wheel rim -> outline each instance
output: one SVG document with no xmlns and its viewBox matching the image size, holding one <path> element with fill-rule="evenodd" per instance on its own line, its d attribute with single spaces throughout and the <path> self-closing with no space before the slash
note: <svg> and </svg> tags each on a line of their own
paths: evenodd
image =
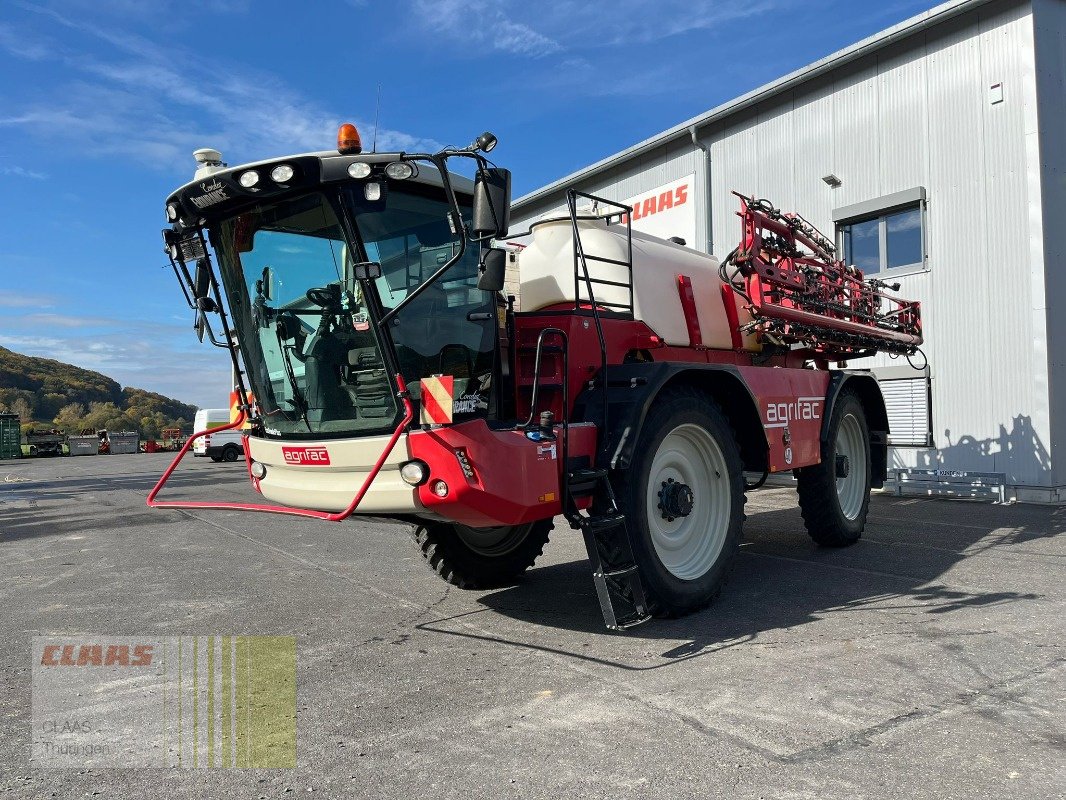
<svg viewBox="0 0 1066 800">
<path fill-rule="evenodd" d="M 471 550 L 483 556 L 496 557 L 504 555 L 510 552 L 520 545 L 525 539 L 531 526 L 527 525 L 511 526 L 503 526 L 488 528 L 473 528 L 457 524 L 455 528 L 458 538 Z"/>
<path fill-rule="evenodd" d="M 836 478 L 836 484 L 839 506 L 844 517 L 852 521 L 858 518 L 864 502 L 866 490 L 866 478 L 868 469 L 865 445 L 861 423 L 854 414 L 847 414 L 841 420 L 838 428 L 835 455 L 846 457 L 848 464 L 848 475 Z"/>
<path fill-rule="evenodd" d="M 724 456 L 717 442 L 709 432 L 695 424 L 684 424 L 672 430 L 660 444 L 651 465 L 647 490 L 647 521 L 651 540 L 660 562 L 674 576 L 683 580 L 695 580 L 706 574 L 717 561 L 727 539 L 732 505 L 730 487 L 732 479 L 727 470 Z M 671 481 L 684 484 L 691 489 L 691 510 L 687 515 L 668 518 L 669 512 L 660 509 L 660 494 Z"/>
</svg>

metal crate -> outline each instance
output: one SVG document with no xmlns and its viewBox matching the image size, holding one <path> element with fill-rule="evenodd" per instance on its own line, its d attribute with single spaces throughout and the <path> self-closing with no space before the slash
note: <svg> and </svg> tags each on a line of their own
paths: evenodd
<svg viewBox="0 0 1066 800">
<path fill-rule="evenodd" d="M 93 455 L 97 455 L 99 451 L 100 439 L 95 435 L 78 435 L 68 437 L 68 442 L 69 454 L 72 456 Z"/>
<path fill-rule="evenodd" d="M 140 444 L 139 433 L 135 432 L 127 432 L 109 433 L 108 438 L 110 445 L 110 454 L 131 454 L 138 453 Z"/>
<path fill-rule="evenodd" d="M 20 426 L 20 419 L 17 414 L 9 413 L 0 414 L 0 459 L 14 459 L 22 457 Z"/>
</svg>

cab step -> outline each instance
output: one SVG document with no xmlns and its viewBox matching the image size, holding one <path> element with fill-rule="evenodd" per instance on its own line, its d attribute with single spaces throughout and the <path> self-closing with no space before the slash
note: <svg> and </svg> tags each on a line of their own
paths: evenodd
<svg viewBox="0 0 1066 800">
<path fill-rule="evenodd" d="M 625 517 L 618 509 L 606 469 L 585 468 L 569 471 L 566 484 L 568 493 L 567 514 L 572 526 L 581 530 L 592 568 L 594 582 L 606 626 L 610 630 L 625 630 L 647 621 L 651 616 L 632 548 Z M 602 510 L 586 514 L 578 511 L 573 498 L 593 497 L 592 508 Z"/>
</svg>

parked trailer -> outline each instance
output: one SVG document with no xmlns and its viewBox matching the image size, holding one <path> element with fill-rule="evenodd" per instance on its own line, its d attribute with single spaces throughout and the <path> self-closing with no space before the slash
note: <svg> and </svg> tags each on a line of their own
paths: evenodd
<svg viewBox="0 0 1066 800">
<path fill-rule="evenodd" d="M 177 461 L 148 496 L 149 506 L 230 508 L 286 513 L 336 521 L 355 513 L 388 516 L 414 523 L 414 537 L 429 566 L 446 581 L 466 589 L 510 582 L 535 562 L 559 513 L 584 537 L 605 622 L 614 629 L 703 607 L 717 594 L 740 544 L 745 496 L 773 472 L 794 472 L 807 533 L 819 544 L 836 547 L 855 543 L 865 526 L 870 490 L 886 478 L 888 422 L 881 391 L 870 373 L 830 368 L 876 352 L 914 355 L 922 341 L 920 308 L 840 259 L 832 243 L 803 219 L 756 198 L 740 196 L 740 245 L 724 261 L 631 229 L 629 206 L 570 190 L 567 212 L 534 225 L 518 260 L 523 310 L 516 312 L 501 294 L 507 255 L 491 241 L 507 236 L 511 173 L 486 161 L 496 137 L 484 133 L 470 147 L 429 154 L 363 153 L 355 127 L 344 125 L 335 151 L 285 157 L 228 168 L 217 151 L 199 150 L 196 178 L 167 198 L 164 244 L 203 334 L 230 350 L 241 401 L 237 429 L 250 417 L 248 470 L 253 485 L 270 504 L 168 503 L 155 499 Z M 448 171 L 452 159 L 473 163 L 474 182 Z M 218 313 L 218 336 L 207 315 Z M 764 476 L 748 485 L 745 473 Z"/>
<path fill-rule="evenodd" d="M 30 430 L 25 434 L 24 441 L 28 454 L 37 457 L 63 456 L 63 447 L 66 436 L 56 430 Z"/>
</svg>

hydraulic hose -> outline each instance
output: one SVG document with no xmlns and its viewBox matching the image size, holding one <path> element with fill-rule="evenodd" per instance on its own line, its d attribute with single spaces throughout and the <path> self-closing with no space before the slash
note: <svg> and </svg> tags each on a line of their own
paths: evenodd
<svg viewBox="0 0 1066 800">
<path fill-rule="evenodd" d="M 388 442 L 350 504 L 344 511 L 332 513 L 314 510 L 261 504 L 222 502 L 156 501 L 156 497 L 196 440 L 208 434 L 237 428 L 244 424 L 247 412 L 242 408 L 236 420 L 224 426 L 194 433 L 187 441 L 147 497 L 147 506 L 154 508 L 214 509 L 222 509 L 273 513 L 327 520 L 333 522 L 342 521 L 354 513 L 404 431 L 413 419 L 414 413 L 403 376 L 396 374 L 398 394 L 404 405 L 404 415 L 392 434 Z M 246 436 L 245 455 L 250 475 L 251 459 Z"/>
</svg>

